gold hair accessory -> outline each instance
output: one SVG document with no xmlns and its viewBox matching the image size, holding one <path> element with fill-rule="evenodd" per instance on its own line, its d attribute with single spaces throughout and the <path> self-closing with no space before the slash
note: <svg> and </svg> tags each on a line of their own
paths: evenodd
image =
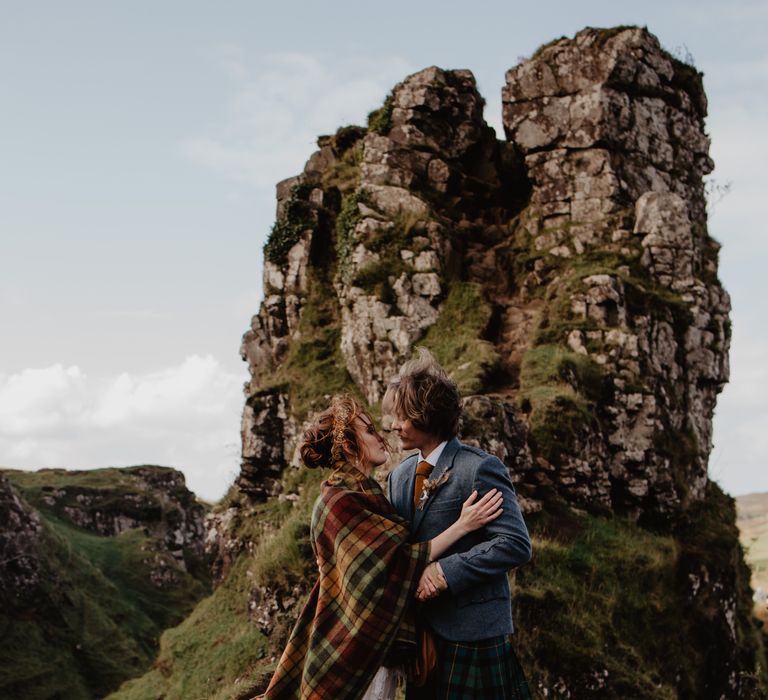
<svg viewBox="0 0 768 700">
<path fill-rule="evenodd" d="M 334 463 L 343 459 L 344 453 L 343 447 L 345 432 L 352 417 L 351 412 L 348 407 L 339 402 L 335 402 L 334 413 L 334 418 L 332 432 L 332 443 L 331 456 Z"/>
</svg>

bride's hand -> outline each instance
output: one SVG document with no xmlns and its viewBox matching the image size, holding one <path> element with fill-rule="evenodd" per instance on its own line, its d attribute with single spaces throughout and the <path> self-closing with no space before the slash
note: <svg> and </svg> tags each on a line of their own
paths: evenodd
<svg viewBox="0 0 768 700">
<path fill-rule="evenodd" d="M 502 504 L 502 493 L 496 489 L 492 489 L 479 500 L 477 500 L 478 493 L 475 489 L 463 504 L 461 513 L 457 522 L 460 527 L 468 533 L 480 528 L 500 516 L 503 511 Z"/>
</svg>

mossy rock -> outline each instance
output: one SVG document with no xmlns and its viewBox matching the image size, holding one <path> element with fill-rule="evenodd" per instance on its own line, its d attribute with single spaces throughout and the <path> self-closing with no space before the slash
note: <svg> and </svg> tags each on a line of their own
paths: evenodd
<svg viewBox="0 0 768 700">
<path fill-rule="evenodd" d="M 354 229 L 362 217 L 359 207 L 360 203 L 370 205 L 370 199 L 364 190 L 356 190 L 343 198 L 340 211 L 336 219 L 335 232 L 335 244 L 338 273 L 344 280 L 349 272 L 349 261 L 353 248 Z"/>
<path fill-rule="evenodd" d="M 690 518 L 674 532 L 652 532 L 616 517 L 602 518 L 577 512 L 553 501 L 540 514 L 527 518 L 533 541 L 534 560 L 513 576 L 513 596 L 516 627 L 515 646 L 529 680 L 540 693 L 546 688 L 550 697 L 581 697 L 661 699 L 719 697 L 729 682 L 723 660 L 734 651 L 727 644 L 726 617 L 717 600 L 717 585 L 707 592 L 715 606 L 708 612 L 709 603 L 692 596 L 690 575 L 707 569 L 711 576 L 731 578 L 738 600 L 748 601 L 748 572 L 739 551 L 730 500 L 712 484 L 703 503 L 689 511 Z M 751 625 L 749 605 L 739 605 L 735 618 L 741 662 L 749 669 L 749 658 L 765 658 L 755 628 Z M 743 697 L 757 699 L 767 686 L 764 667 L 739 678 Z"/>
<path fill-rule="evenodd" d="M 487 378 L 499 365 L 499 356 L 494 344 L 482 338 L 491 319 L 492 309 L 483 294 L 482 287 L 476 283 L 456 281 L 451 284 L 445 299 L 441 305 L 438 319 L 429 329 L 422 344 L 429 349 L 458 385 L 462 394 L 474 394 L 480 392 Z"/>
<path fill-rule="evenodd" d="M 286 357 L 273 373 L 266 379 L 260 389 L 265 390 L 283 386 L 289 394 L 291 413 L 296 420 L 303 421 L 311 412 L 325 406 L 330 395 L 338 393 L 351 393 L 358 396 L 359 392 L 347 371 L 340 345 L 341 339 L 340 322 L 334 290 L 328 279 L 329 272 L 313 271 L 308 277 L 307 296 L 301 312 L 297 337 L 291 342 Z"/>
<path fill-rule="evenodd" d="M 369 113 L 367 120 L 368 131 L 382 135 L 386 135 L 390 130 L 392 126 L 392 115 L 394 107 L 394 98 L 391 93 L 385 100 L 382 107 Z"/>
<path fill-rule="evenodd" d="M 287 262 L 288 254 L 291 249 L 301 238 L 306 231 L 313 228 L 316 220 L 311 205 L 307 200 L 313 188 L 312 184 L 304 183 L 294 185 L 291 189 L 288 200 L 285 204 L 283 216 L 274 224 L 264 247 L 265 258 L 274 264 L 283 267 Z"/>
<path fill-rule="evenodd" d="M 587 434 L 599 429 L 598 404 L 606 397 L 611 387 L 599 366 L 587 356 L 578 354 L 555 344 L 538 345 L 528 351 L 524 357 L 520 373 L 520 405 L 524 413 L 529 414 L 530 428 L 537 452 L 553 463 L 560 464 L 562 454 L 568 452 Z"/>
<path fill-rule="evenodd" d="M 316 563 L 309 541 L 309 526 L 311 513 L 324 473 L 302 467 L 285 470 L 280 492 L 298 496 L 294 501 L 273 499 L 253 507 L 240 509 L 232 522 L 232 536 L 243 544 L 224 580 L 178 627 L 169 630 L 163 635 L 159 654 L 152 668 L 143 676 L 124 684 L 109 700 L 144 700 L 161 695 L 168 700 L 234 700 L 255 695 L 263 690 L 271 675 L 303 602 L 317 575 Z M 248 604 L 261 589 L 284 592 L 281 601 L 291 598 L 289 610 L 274 613 L 274 625 L 268 634 L 261 630 L 258 620 L 252 618 Z"/>
</svg>

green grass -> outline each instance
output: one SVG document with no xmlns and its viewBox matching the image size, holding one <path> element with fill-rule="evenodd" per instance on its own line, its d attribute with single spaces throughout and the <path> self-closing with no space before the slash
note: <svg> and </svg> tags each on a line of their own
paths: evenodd
<svg viewBox="0 0 768 700">
<path fill-rule="evenodd" d="M 598 399 L 602 395 L 604 378 L 602 368 L 586 355 L 582 355 L 558 345 L 538 345 L 527 352 L 521 371 L 521 383 L 523 392 L 551 383 L 561 383 L 577 389 L 590 399 Z"/>
<path fill-rule="evenodd" d="M 121 600 L 138 612 L 124 627 L 124 631 L 137 638 L 146 640 L 153 648 L 156 644 L 159 631 L 178 622 L 182 614 L 190 610 L 195 602 L 208 592 L 208 583 L 197 579 L 179 569 L 173 558 L 163 550 L 153 538 L 147 536 L 141 528 L 128 531 L 116 537 L 100 537 L 63 523 L 50 519 L 48 523 L 70 547 L 87 558 L 116 589 Z M 166 567 L 174 571 L 178 583 L 174 586 L 161 591 L 151 581 L 148 575 L 146 560 L 151 556 L 165 561 Z"/>
<path fill-rule="evenodd" d="M 587 697 L 592 673 L 597 678 L 607 668 L 609 685 L 633 691 L 625 695 L 614 692 L 599 697 L 676 698 L 671 686 L 659 693 L 652 679 L 656 669 L 644 662 L 645 657 L 664 645 L 663 639 L 672 644 L 678 641 L 673 624 L 659 625 L 659 617 L 674 615 L 676 602 L 674 594 L 676 546 L 672 538 L 652 535 L 622 522 L 565 514 L 533 526 L 534 561 L 517 574 L 515 601 L 517 628 L 516 643 L 527 674 L 541 687 L 552 689 L 559 677 L 564 678 L 574 697 Z M 650 641 L 650 649 L 641 648 Z"/>
<path fill-rule="evenodd" d="M 498 353 L 492 343 L 481 338 L 491 318 L 491 306 L 484 298 L 481 286 L 475 283 L 457 281 L 452 283 L 440 310 L 439 318 L 429 329 L 422 344 L 429 349 L 457 383 L 462 394 L 473 394 L 481 391 L 486 376 L 495 369 L 499 361 Z"/>
<path fill-rule="evenodd" d="M 357 143 L 343 153 L 329 171 L 323 173 L 322 180 L 324 189 L 337 188 L 342 195 L 348 195 L 355 191 L 359 185 L 360 177 L 360 167 L 362 160 L 362 143 Z"/>
<path fill-rule="evenodd" d="M 520 370 L 520 400 L 523 410 L 529 414 L 530 428 L 538 453 L 553 463 L 558 463 L 563 452 L 574 446 L 579 436 L 600 426 L 596 407 L 606 386 L 601 368 L 587 356 L 577 354 L 558 345 L 548 344 L 534 347 L 525 354 Z"/>
<path fill-rule="evenodd" d="M 103 696 L 128 678 L 145 673 L 156 653 L 162 629 L 179 623 L 209 590 L 208 576 L 200 562 L 191 567 L 194 573 L 181 570 L 159 542 L 138 528 L 114 537 L 102 537 L 73 525 L 63 513 L 63 506 L 76 503 L 77 495 L 87 494 L 93 501 L 91 508 L 117 509 L 121 497 L 125 509 L 162 516 L 156 497 L 147 491 L 137 476 L 143 473 L 163 474 L 164 468 L 139 467 L 124 469 L 103 469 L 88 471 L 42 470 L 37 472 L 3 471 L 26 501 L 38 510 L 43 528 L 38 555 L 42 565 L 40 587 L 34 591 L 32 600 L 23 604 L 12 601 L 0 608 L 0 697 L 23 697 L 31 700 L 57 698 L 84 700 Z M 176 581 L 172 587 L 158 588 L 150 580 L 148 560 L 163 560 Z M 57 504 L 51 507 L 42 499 L 54 489 L 59 490 Z"/>
<path fill-rule="evenodd" d="M 318 137 L 317 141 L 318 147 L 330 146 L 335 155 L 341 155 L 345 153 L 354 146 L 366 135 L 367 131 L 366 127 L 351 124 L 341 127 L 339 127 L 333 135 L 326 135 Z"/>
<path fill-rule="evenodd" d="M 85 512 L 97 510 L 102 513 L 121 512 L 138 519 L 156 521 L 163 517 L 160 502 L 126 469 L 106 468 L 104 469 L 74 471 L 61 469 L 32 472 L 18 471 L 8 471 L 4 473 L 24 495 L 25 499 L 37 508 L 66 519 L 64 508 L 74 507 Z M 59 492 L 52 507 L 43 500 L 54 491 Z M 78 501 L 78 497 L 91 499 L 93 504 L 87 506 Z"/>
<path fill-rule="evenodd" d="M 351 285 L 362 288 L 367 294 L 376 296 L 383 303 L 393 304 L 397 301 L 392 287 L 391 280 L 396 280 L 406 268 L 403 260 L 399 257 L 388 257 L 381 260 L 369 262 L 360 268 L 353 277 Z"/>
<path fill-rule="evenodd" d="M 141 677 L 126 683 L 108 698 L 115 700 L 146 700 L 150 698 L 187 699 L 234 698 L 252 683 L 252 668 L 264 659 L 269 649 L 268 641 L 255 624 L 249 623 L 247 602 L 250 594 L 249 563 L 246 557 L 241 556 L 230 571 L 226 581 L 210 596 L 202 601 L 181 625 L 164 633 L 161 640 L 160 651 L 150 671 Z"/>
<path fill-rule="evenodd" d="M 385 98 L 384 104 L 380 108 L 369 113 L 367 120 L 368 130 L 377 134 L 386 135 L 390 130 L 392 126 L 392 115 L 394 107 L 394 99 L 392 93 Z"/>
<path fill-rule="evenodd" d="M 9 470 L 3 472 L 22 493 L 29 503 L 55 521 L 72 522 L 66 509 L 74 508 L 90 519 L 108 523 L 111 517 L 128 516 L 150 529 L 164 527 L 163 523 L 175 523 L 180 515 L 178 505 L 190 512 L 196 511 L 201 518 L 209 506 L 201 502 L 186 487 L 182 474 L 173 468 L 150 465 L 141 465 L 133 467 L 86 470 L 44 469 L 36 472 Z M 187 570 L 200 581 L 208 581 L 210 576 L 202 559 L 197 553 L 184 549 L 183 554 Z M 161 497 L 153 490 L 157 485 L 177 502 L 178 506 Z"/>
<path fill-rule="evenodd" d="M 312 508 L 324 473 L 302 468 L 288 470 L 283 480 L 283 492 L 300 494 L 295 505 L 274 499 L 241 513 L 235 526 L 239 538 L 249 546 L 240 553 L 225 580 L 212 595 L 202 601 L 182 624 L 162 635 L 160 652 L 150 672 L 138 679 L 126 683 L 115 693 L 109 696 L 109 700 L 145 700 L 162 697 L 166 700 L 233 700 L 239 697 L 251 697 L 246 692 L 263 685 L 270 677 L 300 608 L 300 601 L 283 614 L 269 636 L 264 635 L 249 616 L 248 603 L 254 589 L 264 587 L 289 591 L 297 587 L 303 597 L 308 591 L 316 577 L 316 564 L 309 545 L 308 528 Z"/>
<path fill-rule="evenodd" d="M 307 573 L 307 562 L 314 563 L 310 539 L 309 524 L 312 507 L 320 491 L 320 482 L 325 473 L 303 467 L 290 469 L 284 480 L 284 489 L 291 493 L 301 493 L 301 498 L 294 507 L 282 502 L 264 504 L 259 520 L 266 523 L 271 515 L 274 528 L 267 537 L 261 537 L 254 553 L 254 559 L 259 562 L 258 570 L 254 574 L 254 580 L 261 584 L 287 589 L 302 582 Z"/>
<path fill-rule="evenodd" d="M 291 188 L 288 199 L 284 206 L 283 216 L 275 222 L 264 246 L 264 257 L 275 265 L 282 266 L 286 264 L 289 250 L 298 242 L 305 231 L 314 227 L 315 221 L 311 207 L 307 200 L 312 188 L 312 184 L 297 184 Z"/>
<path fill-rule="evenodd" d="M 362 160 L 362 139 L 366 132 L 365 128 L 353 125 L 339 128 L 333 136 L 319 137 L 318 146 L 328 145 L 332 147 L 336 160 L 327 171 L 322 172 L 321 182 L 325 191 L 336 187 L 342 195 L 349 195 L 358 188 L 360 177 L 360 167 Z"/>
<path fill-rule="evenodd" d="M 331 395 L 337 393 L 359 393 L 347 371 L 340 347 L 341 336 L 339 314 L 335 293 L 326 276 L 318 271 L 309 275 L 307 296 L 302 311 L 297 337 L 292 340 L 285 359 L 272 375 L 263 383 L 262 390 L 282 385 L 288 389 L 292 414 L 299 420 L 304 420 L 310 412 L 326 406 Z"/>
<path fill-rule="evenodd" d="M 368 195 L 362 190 L 356 190 L 343 197 L 340 211 L 336 220 L 335 233 L 337 264 L 339 274 L 344 281 L 349 273 L 349 259 L 353 250 L 353 239 L 355 227 L 362 217 L 359 210 L 358 204 L 371 204 Z"/>
<path fill-rule="evenodd" d="M 727 643 L 728 635 L 723 596 L 717 589 L 718 581 L 733 586 L 740 600 L 750 601 L 744 590 L 748 578 L 734 528 L 732 506 L 713 484 L 704 503 L 691 510 L 688 520 L 674 534 L 655 533 L 617 518 L 605 519 L 551 506 L 538 516 L 528 520 L 534 543 L 534 560 L 517 572 L 514 589 L 515 645 L 529 679 L 540 689 L 548 688 L 550 697 L 566 697 L 565 692 L 555 690 L 561 678 L 573 697 L 658 699 L 716 697 L 709 691 L 728 676 L 721 665 L 725 656 L 734 651 Z M 740 604 L 735 618 L 743 664 L 748 667 L 750 654 L 765 658 L 750 618 L 749 606 Z M 766 682 L 764 671 L 743 676 L 745 697 L 761 697 L 745 690 Z M 695 598 L 691 594 L 691 573 L 701 576 L 704 570 L 710 578 Z"/>
<path fill-rule="evenodd" d="M 90 470 L 42 469 L 37 471 L 7 470 L 2 470 L 5 475 L 9 477 L 16 486 L 24 490 L 27 497 L 34 492 L 40 493 L 42 489 L 70 487 L 74 484 L 83 488 L 102 489 L 118 488 L 125 491 L 133 491 L 137 490 L 136 480 L 131 476 L 132 468 L 122 469 L 110 467 Z M 156 467 L 159 470 L 171 468 Z"/>
<path fill-rule="evenodd" d="M 160 634 L 165 627 L 178 623 L 205 593 L 205 585 L 188 574 L 176 569 L 179 585 L 171 591 L 156 589 L 149 580 L 147 567 L 143 563 L 155 544 L 140 531 L 129 531 L 116 538 L 104 538 L 89 534 L 52 518 L 44 518 L 44 532 L 42 540 L 43 582 L 33 606 L 17 613 L 5 608 L 0 614 L 0 629 L 4 631 L 0 663 L 0 697 L 23 697 L 30 700 L 58 697 L 75 699 L 101 697 L 124 681 L 145 671 L 155 655 Z"/>
</svg>

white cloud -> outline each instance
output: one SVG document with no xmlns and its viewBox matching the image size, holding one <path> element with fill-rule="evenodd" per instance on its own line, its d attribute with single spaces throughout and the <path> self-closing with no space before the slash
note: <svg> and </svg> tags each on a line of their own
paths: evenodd
<svg viewBox="0 0 768 700">
<path fill-rule="evenodd" d="M 89 417 L 91 424 L 101 427 L 109 427 L 130 421 L 154 421 L 159 417 L 169 421 L 187 421 L 193 416 L 217 414 L 223 410 L 222 399 L 227 395 L 221 391 L 230 381 L 230 375 L 223 375 L 217 362 L 211 357 L 188 357 L 180 366 L 136 378 L 127 373 L 121 374 L 106 387 Z"/>
<path fill-rule="evenodd" d="M 27 369 L 12 375 L 0 375 L 0 463 L 10 467 L 34 469 L 45 467 L 87 468 L 150 463 L 177 467 L 185 473 L 189 487 L 204 498 L 216 499 L 226 491 L 239 467 L 239 420 L 243 401 L 241 387 L 244 378 L 225 371 L 214 357 L 192 355 L 176 366 L 140 375 L 124 373 L 114 377 L 90 377 L 75 366 L 65 368 L 60 364 L 41 369 Z"/>
<path fill-rule="evenodd" d="M 27 369 L 10 376 L 0 375 L 0 433 L 11 435 L 25 435 L 31 432 L 58 428 L 61 424 L 66 422 L 68 414 L 76 413 L 82 410 L 82 397 L 85 378 L 78 367 L 65 368 L 59 364 L 48 368 L 40 369 Z"/>
<path fill-rule="evenodd" d="M 393 85 L 412 71 L 405 61 L 396 57 L 376 60 L 360 57 L 331 61 L 311 54 L 295 53 L 276 53 L 255 57 L 238 47 L 227 44 L 218 51 L 217 61 L 235 85 L 220 125 L 212 133 L 187 139 L 179 146 L 185 156 L 233 180 L 259 187 L 272 187 L 279 180 L 298 173 L 312 150 L 318 135 L 335 131 L 341 125 L 352 123 L 364 124 L 367 113 L 378 107 Z"/>
</svg>

